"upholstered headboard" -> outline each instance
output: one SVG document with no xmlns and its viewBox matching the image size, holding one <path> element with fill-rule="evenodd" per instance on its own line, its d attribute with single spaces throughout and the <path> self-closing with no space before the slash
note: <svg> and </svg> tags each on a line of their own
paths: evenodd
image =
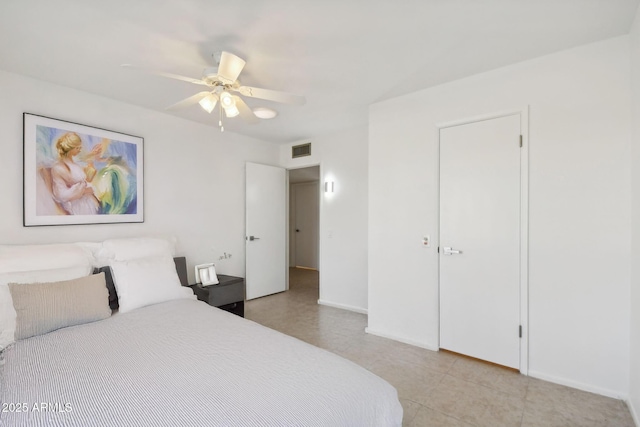
<svg viewBox="0 0 640 427">
<path fill-rule="evenodd" d="M 109 304 L 112 310 L 118 309 L 118 298 L 111 271 L 110 266 L 106 266 L 98 268 L 94 271 L 95 273 L 104 272 L 106 284 L 109 292 Z M 184 286 L 188 286 L 188 282 L 186 264 L 186 257 L 174 257 L 174 261 L 177 273 L 181 283 Z"/>
</svg>

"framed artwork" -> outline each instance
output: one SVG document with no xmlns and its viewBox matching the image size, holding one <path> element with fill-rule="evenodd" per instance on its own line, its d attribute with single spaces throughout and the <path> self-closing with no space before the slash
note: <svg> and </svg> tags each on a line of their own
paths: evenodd
<svg viewBox="0 0 640 427">
<path fill-rule="evenodd" d="M 34 226 L 144 222 L 143 190 L 143 138 L 32 114 L 23 113 L 24 207 L 24 226 Z"/>
</svg>

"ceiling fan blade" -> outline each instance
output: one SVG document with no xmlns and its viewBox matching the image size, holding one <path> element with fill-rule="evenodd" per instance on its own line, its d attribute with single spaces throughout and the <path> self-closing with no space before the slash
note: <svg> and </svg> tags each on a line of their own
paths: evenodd
<svg viewBox="0 0 640 427">
<path fill-rule="evenodd" d="M 199 79 L 192 78 L 175 74 L 169 73 L 164 72 L 136 66 L 131 64 L 122 64 L 121 67 L 128 68 L 140 71 L 147 73 L 164 77 L 183 81 L 195 84 L 202 85 L 207 85 L 207 83 Z"/>
<path fill-rule="evenodd" d="M 237 89 L 242 95 L 281 103 L 297 105 L 304 105 L 306 101 L 305 97 L 284 92 L 266 89 L 244 86 L 242 86 Z"/>
<path fill-rule="evenodd" d="M 237 79 L 243 69 L 246 62 L 242 59 L 237 56 L 232 54 L 224 51 L 221 53 L 221 57 L 218 69 L 218 77 L 223 83 L 228 84 L 233 84 Z"/>
<path fill-rule="evenodd" d="M 165 110 L 170 110 L 177 109 L 189 106 L 197 103 L 211 93 L 207 91 L 202 91 L 178 102 L 165 108 Z"/>
<path fill-rule="evenodd" d="M 255 115 L 249 106 L 238 96 L 234 96 L 235 104 L 239 112 L 239 114 L 243 119 L 249 123 L 254 124 L 258 123 L 260 120 Z"/>
</svg>

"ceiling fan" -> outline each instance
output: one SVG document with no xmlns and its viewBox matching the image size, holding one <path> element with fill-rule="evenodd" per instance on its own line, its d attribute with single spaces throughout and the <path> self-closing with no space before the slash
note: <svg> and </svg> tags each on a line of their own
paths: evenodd
<svg viewBox="0 0 640 427">
<path fill-rule="evenodd" d="M 221 131 L 225 131 L 222 123 L 223 113 L 228 118 L 239 116 L 249 123 L 257 123 L 259 119 L 239 95 L 287 104 L 302 105 L 306 102 L 305 97 L 284 92 L 241 85 L 238 78 L 245 65 L 246 61 L 231 53 L 223 51 L 213 54 L 217 67 L 204 68 L 202 78 L 198 79 L 139 67 L 129 64 L 122 64 L 122 67 L 136 69 L 152 74 L 208 87 L 208 89 L 195 94 L 168 107 L 165 109 L 178 109 L 199 103 L 204 110 L 211 113 L 219 102 L 219 124 Z"/>
</svg>

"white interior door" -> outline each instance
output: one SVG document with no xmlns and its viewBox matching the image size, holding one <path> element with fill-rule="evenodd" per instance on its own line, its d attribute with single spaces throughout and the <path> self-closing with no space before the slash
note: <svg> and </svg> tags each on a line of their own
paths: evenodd
<svg viewBox="0 0 640 427">
<path fill-rule="evenodd" d="M 276 167 L 250 163 L 246 163 L 246 264 L 246 296 L 248 300 L 279 292 L 286 291 L 286 273 L 287 269 L 286 258 L 286 176 L 285 169 Z"/>
<path fill-rule="evenodd" d="M 440 135 L 440 347 L 449 350 L 517 369 L 520 365 L 520 168 L 520 115 L 513 115 L 441 129 Z"/>
<path fill-rule="evenodd" d="M 319 228 L 319 186 L 318 182 L 293 184 L 295 205 L 295 265 L 299 267 L 304 267 L 318 269 L 318 250 Z"/>
</svg>

